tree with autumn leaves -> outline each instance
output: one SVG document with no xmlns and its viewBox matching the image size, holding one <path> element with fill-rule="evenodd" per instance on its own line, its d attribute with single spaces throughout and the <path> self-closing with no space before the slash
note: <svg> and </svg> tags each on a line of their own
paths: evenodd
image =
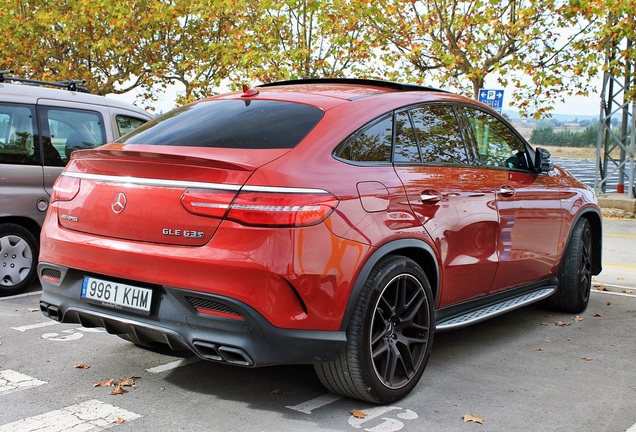
<svg viewBox="0 0 636 432">
<path fill-rule="evenodd" d="M 16 75 L 42 79 L 86 79 L 88 88 L 97 94 L 122 93 L 137 88 L 151 100 L 157 89 L 178 82 L 186 89 L 181 103 L 213 93 L 219 86 L 311 77 L 370 77 L 438 85 L 474 96 L 488 77 L 497 80 L 501 86 L 512 87 L 517 107 L 528 113 L 544 114 L 561 94 L 581 94 L 589 90 L 589 78 L 602 68 L 606 48 L 613 39 L 634 38 L 633 1 L 607 0 L 322 0 L 89 0 L 4 0 L 6 5 L 0 9 L 0 20 L 5 36 L 0 48 L 0 69 L 13 69 Z M 611 66 L 616 74 L 634 73 L 634 47 L 622 47 Z"/>
</svg>

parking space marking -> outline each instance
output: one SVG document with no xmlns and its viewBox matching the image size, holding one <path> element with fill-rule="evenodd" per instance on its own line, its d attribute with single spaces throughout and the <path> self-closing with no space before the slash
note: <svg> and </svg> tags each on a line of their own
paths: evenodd
<svg viewBox="0 0 636 432">
<path fill-rule="evenodd" d="M 632 298 L 636 297 L 636 295 L 627 293 L 617 292 L 606 291 L 592 290 L 593 293 L 596 293 L 610 295 L 626 297 L 632 297 Z M 632 289 L 634 288 L 629 288 Z"/>
<path fill-rule="evenodd" d="M 51 320 L 48 321 L 35 324 L 17 327 L 11 327 L 11 328 L 20 332 L 23 332 L 34 329 L 60 324 L 59 322 Z"/>
<path fill-rule="evenodd" d="M 27 297 L 35 295 L 41 295 L 43 291 L 39 291 L 31 292 L 27 293 L 19 294 L 11 296 L 5 297 L 0 298 L 0 301 L 13 300 L 19 298 Z"/>
<path fill-rule="evenodd" d="M 146 372 L 157 374 L 190 364 L 200 361 L 199 357 L 191 357 L 175 361 L 162 365 L 146 369 Z"/>
<path fill-rule="evenodd" d="M 324 406 L 332 403 L 341 399 L 343 397 L 330 393 L 324 395 L 294 406 L 286 406 L 286 408 L 307 414 L 311 414 L 313 410 L 320 408 Z"/>
<path fill-rule="evenodd" d="M 94 429 L 104 429 L 120 423 L 137 419 L 141 417 L 140 415 L 112 405 L 96 400 L 90 400 L 85 402 L 31 417 L 27 418 L 0 426 L 0 432 L 32 432 L 45 430 L 49 432 L 76 431 L 86 431 Z"/>
<path fill-rule="evenodd" d="M 636 423 L 633 424 L 633 425 L 626 430 L 626 432 L 636 432 Z"/>
<path fill-rule="evenodd" d="M 636 269 L 636 266 L 634 265 L 618 264 L 612 263 L 608 263 L 604 262 L 601 264 L 605 267 L 614 267 L 630 269 Z"/>
<path fill-rule="evenodd" d="M 47 382 L 36 379 L 24 374 L 9 369 L 7 370 L 0 371 L 0 393 L 4 393 L 16 391 L 47 384 Z"/>
<path fill-rule="evenodd" d="M 607 234 L 603 234 L 603 236 L 612 237 L 633 238 L 636 238 L 636 235 L 617 234 L 612 234 L 606 233 Z"/>
</svg>

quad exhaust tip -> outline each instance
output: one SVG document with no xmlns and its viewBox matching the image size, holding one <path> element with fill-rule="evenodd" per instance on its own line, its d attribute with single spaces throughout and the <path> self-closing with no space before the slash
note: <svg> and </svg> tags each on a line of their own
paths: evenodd
<svg viewBox="0 0 636 432">
<path fill-rule="evenodd" d="M 57 321 L 61 321 L 62 317 L 61 310 L 59 307 L 45 303 L 46 302 L 40 302 L 40 309 L 43 314 L 47 317 L 48 317 Z"/>
</svg>

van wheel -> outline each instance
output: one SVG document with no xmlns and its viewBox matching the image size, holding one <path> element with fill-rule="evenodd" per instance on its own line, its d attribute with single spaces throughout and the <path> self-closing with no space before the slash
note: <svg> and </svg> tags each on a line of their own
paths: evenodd
<svg viewBox="0 0 636 432">
<path fill-rule="evenodd" d="M 17 294 L 25 290 L 32 282 L 36 275 L 37 260 L 39 251 L 38 244 L 35 238 L 31 232 L 21 226 L 11 223 L 2 223 L 0 226 L 0 296 L 4 296 Z"/>
<path fill-rule="evenodd" d="M 590 298 L 592 275 L 592 235 L 590 225 L 587 219 L 582 218 L 576 223 L 570 240 L 563 255 L 559 277 L 559 284 L 556 292 L 546 300 L 546 305 L 553 310 L 570 313 L 580 313 L 586 309 Z"/>
<path fill-rule="evenodd" d="M 415 387 L 422 375 L 429 357 L 434 333 L 432 292 L 427 277 L 419 265 L 412 260 L 402 256 L 388 256 L 379 262 L 367 279 L 355 307 L 347 332 L 346 348 L 335 361 L 315 361 L 314 366 L 320 380 L 330 391 L 349 397 L 380 404 L 391 403 L 404 397 Z"/>
</svg>

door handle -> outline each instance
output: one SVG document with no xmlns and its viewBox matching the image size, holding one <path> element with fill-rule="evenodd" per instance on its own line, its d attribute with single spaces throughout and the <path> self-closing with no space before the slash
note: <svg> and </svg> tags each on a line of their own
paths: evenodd
<svg viewBox="0 0 636 432">
<path fill-rule="evenodd" d="M 420 198 L 423 204 L 433 204 L 438 202 L 442 200 L 442 199 L 441 195 L 433 193 L 430 191 L 426 191 L 421 193 Z"/>
<path fill-rule="evenodd" d="M 511 186 L 507 185 L 502 185 L 504 186 L 501 186 L 499 191 L 501 195 L 505 196 L 506 197 L 512 197 L 515 193 L 516 190 Z"/>
</svg>

